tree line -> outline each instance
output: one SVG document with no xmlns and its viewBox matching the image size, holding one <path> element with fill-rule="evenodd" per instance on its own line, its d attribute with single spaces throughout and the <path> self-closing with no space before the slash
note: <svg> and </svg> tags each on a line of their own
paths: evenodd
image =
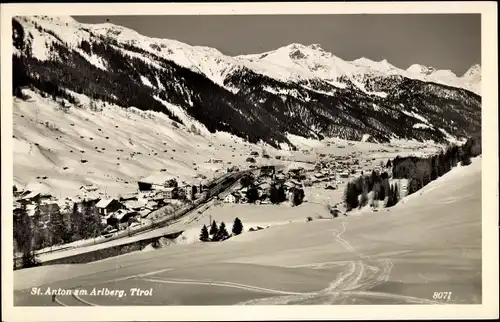
<svg viewBox="0 0 500 322">
<path fill-rule="evenodd" d="M 101 222 L 101 218 L 95 206 L 96 202 L 84 200 L 79 208 L 77 203 L 73 203 L 73 207 L 67 207 L 61 210 L 57 205 L 48 205 L 43 207 L 38 203 L 36 206 L 33 216 L 29 217 L 26 205 L 23 204 L 14 214 L 13 230 L 14 240 L 17 250 L 22 253 L 22 267 L 29 267 L 37 265 L 35 251 L 44 248 L 71 242 L 82 239 L 93 238 L 99 236 L 105 226 Z M 48 217 L 48 221 L 44 219 Z"/>
<path fill-rule="evenodd" d="M 427 157 L 417 157 L 413 156 L 405 157 L 397 157 L 391 161 L 392 169 L 392 175 L 394 179 L 409 179 L 408 190 L 408 194 L 414 193 L 432 181 L 442 176 L 460 163 L 464 166 L 471 164 L 471 157 L 475 157 L 481 154 L 481 134 L 470 136 L 463 145 L 451 144 L 437 154 Z"/>
<path fill-rule="evenodd" d="M 414 156 L 402 157 L 398 156 L 392 160 L 388 160 L 386 167 L 392 168 L 392 179 L 408 179 L 408 195 L 414 193 L 432 181 L 438 178 L 448 172 L 460 162 L 462 166 L 468 166 L 471 162 L 471 158 L 481 154 L 481 137 L 479 133 L 478 135 L 471 136 L 463 145 L 451 144 L 437 154 L 429 157 L 418 157 Z M 398 203 L 400 196 L 400 188 L 397 182 L 390 184 L 389 175 L 386 171 L 381 174 L 375 171 L 368 175 L 363 175 L 348 183 L 344 191 L 344 201 L 347 211 L 367 205 L 369 201 L 368 194 L 372 193 L 372 201 L 386 201 L 385 207 L 391 207 Z"/>
<path fill-rule="evenodd" d="M 346 210 L 349 211 L 356 208 L 360 208 L 366 206 L 369 201 L 368 193 L 372 192 L 372 201 L 384 201 L 387 197 L 387 206 L 395 205 L 399 199 L 399 188 L 397 184 L 390 184 L 389 179 L 389 174 L 386 172 L 380 173 L 376 171 L 372 171 L 370 175 L 361 176 L 348 183 L 344 191 L 344 202 L 346 206 Z"/>
<path fill-rule="evenodd" d="M 219 241 L 223 241 L 233 236 L 240 235 L 243 231 L 243 225 L 240 219 L 237 216 L 233 222 L 232 233 L 230 236 L 227 230 L 225 223 L 222 221 L 218 227 L 215 219 L 212 223 L 209 231 L 205 224 L 203 226 L 200 233 L 199 240 L 203 242 L 207 242 L 211 241 L 214 242 Z"/>
</svg>

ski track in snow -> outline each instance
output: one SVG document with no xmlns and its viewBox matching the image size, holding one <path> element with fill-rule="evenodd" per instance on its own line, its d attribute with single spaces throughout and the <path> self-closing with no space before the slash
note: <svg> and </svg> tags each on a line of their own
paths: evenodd
<svg viewBox="0 0 500 322">
<path fill-rule="evenodd" d="M 341 222 L 341 229 L 338 231 L 334 230 L 333 236 L 336 242 L 355 255 L 357 259 L 350 261 L 327 262 L 298 265 L 289 268 L 306 267 L 312 269 L 323 269 L 331 267 L 345 266 L 344 270 L 324 289 L 313 292 L 291 292 L 226 281 L 187 279 L 154 277 L 157 273 L 165 270 L 116 279 L 115 281 L 126 279 L 135 279 L 147 282 L 169 284 L 202 285 L 233 288 L 249 291 L 276 294 L 271 297 L 256 299 L 238 303 L 235 305 L 283 305 L 306 304 L 345 304 L 345 300 L 351 299 L 355 302 L 370 304 L 368 299 L 377 299 L 416 304 L 443 304 L 439 302 L 421 298 L 395 294 L 369 291 L 374 287 L 388 281 L 393 265 L 392 261 L 388 258 L 378 259 L 373 259 L 359 252 L 347 241 L 343 237 L 346 230 L 346 219 Z M 72 295 L 74 299 L 87 306 L 100 306 L 79 297 L 77 293 Z M 57 299 L 58 305 L 68 306 Z"/>
<path fill-rule="evenodd" d="M 361 254 L 348 242 L 343 237 L 346 230 L 346 221 L 343 219 L 340 231 L 334 231 L 333 236 L 336 242 L 355 255 L 359 259 L 350 261 L 316 263 L 294 266 L 292 267 L 307 267 L 313 269 L 321 269 L 332 267 L 345 266 L 345 269 L 330 283 L 328 287 L 320 291 L 294 294 L 284 296 L 272 297 L 251 300 L 239 303 L 237 305 L 267 305 L 320 304 L 340 304 L 343 299 L 356 297 L 384 299 L 408 303 L 429 304 L 440 304 L 440 302 L 430 300 L 395 294 L 368 291 L 378 285 L 388 281 L 393 265 L 392 261 L 388 258 L 372 260 L 370 256 Z"/>
</svg>

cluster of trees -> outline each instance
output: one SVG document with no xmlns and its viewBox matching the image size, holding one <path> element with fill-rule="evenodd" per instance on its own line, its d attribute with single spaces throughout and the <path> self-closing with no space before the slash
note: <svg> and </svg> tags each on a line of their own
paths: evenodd
<svg viewBox="0 0 500 322">
<path fill-rule="evenodd" d="M 50 205 L 43 207 L 39 204 L 36 205 L 35 212 L 32 217 L 29 216 L 25 204 L 14 214 L 13 233 L 14 240 L 19 252 L 23 253 L 23 267 L 30 267 L 36 264 L 34 253 L 35 250 L 83 239 L 96 237 L 100 235 L 104 227 L 101 223 L 101 218 L 95 206 L 95 201 L 83 201 L 78 208 L 78 203 L 74 203 L 72 208 L 59 209 L 58 205 Z"/>
<path fill-rule="evenodd" d="M 443 151 L 430 157 L 422 158 L 413 156 L 407 157 L 397 157 L 387 162 L 386 167 L 392 167 L 392 179 L 408 179 L 408 194 L 414 193 L 430 182 L 436 179 L 449 171 L 460 162 L 464 166 L 470 164 L 470 158 L 481 154 L 481 139 L 480 135 L 475 135 L 467 140 L 465 144 L 461 145 L 450 145 Z M 391 207 L 398 203 L 400 196 L 400 188 L 397 183 L 389 184 L 389 176 L 386 171 L 380 175 L 374 171 L 369 175 L 362 176 L 348 183 L 344 192 L 344 202 L 348 211 L 360 207 L 367 205 L 369 199 L 368 195 L 371 191 L 374 201 L 387 199 L 386 207 Z"/>
<path fill-rule="evenodd" d="M 199 240 L 203 242 L 214 241 L 223 241 L 233 236 L 240 235 L 243 231 L 243 224 L 239 218 L 235 218 L 232 229 L 232 233 L 230 236 L 227 230 L 224 222 L 221 222 L 218 227 L 214 219 L 209 231 L 206 225 L 203 226 L 200 233 Z"/>
<path fill-rule="evenodd" d="M 278 185 L 276 184 L 272 184 L 270 190 L 270 196 L 269 196 L 271 203 L 275 204 L 279 204 L 287 200 L 286 195 L 284 187 L 280 184 Z"/>
<path fill-rule="evenodd" d="M 468 139 L 465 144 L 460 146 L 454 144 L 450 145 L 439 153 L 430 157 L 422 158 L 410 156 L 411 157 L 397 157 L 392 160 L 392 174 L 395 179 L 409 179 L 408 194 L 412 194 L 434 180 L 448 172 L 460 162 L 464 166 L 471 164 L 471 158 L 481 154 L 481 135 L 475 135 Z"/>
<path fill-rule="evenodd" d="M 292 198 L 292 204 L 295 206 L 302 204 L 305 196 L 304 190 L 300 188 L 295 188 L 293 189 Z"/>
<path fill-rule="evenodd" d="M 26 268 L 36 266 L 38 265 L 34 252 L 33 245 L 34 235 L 33 226 L 31 220 L 27 214 L 24 204 L 20 213 L 14 215 L 13 222 L 14 228 L 13 233 L 15 249 L 14 250 L 22 253 L 22 259 L 21 266 Z M 14 264 L 14 268 L 17 266 Z"/>
<path fill-rule="evenodd" d="M 399 189 L 397 184 L 391 185 L 389 181 L 389 176 L 387 172 L 380 174 L 376 171 L 372 171 L 370 175 L 361 176 L 353 181 L 348 183 L 344 192 L 344 202 L 348 211 L 349 211 L 355 208 L 360 208 L 367 205 L 369 201 L 368 195 L 371 191 L 373 197 L 373 201 L 384 201 L 387 197 L 387 205 L 392 205 L 396 204 L 399 198 Z"/>
</svg>

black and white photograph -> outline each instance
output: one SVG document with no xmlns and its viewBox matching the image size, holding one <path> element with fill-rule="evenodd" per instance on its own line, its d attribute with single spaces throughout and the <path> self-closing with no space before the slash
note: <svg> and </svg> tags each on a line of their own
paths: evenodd
<svg viewBox="0 0 500 322">
<path fill-rule="evenodd" d="M 225 318 L 245 318 L 244 311 L 262 318 L 267 307 L 282 312 L 278 317 L 308 318 L 313 306 L 323 318 L 335 319 L 343 316 L 391 319 L 390 310 L 402 309 L 398 316 L 409 318 L 413 312 L 430 308 L 437 318 L 464 311 L 464 317 L 498 317 L 498 136 L 496 3 L 464 2 L 452 8 L 443 3 L 402 3 L 349 5 L 341 3 L 279 4 L 191 4 L 158 4 L 147 12 L 148 4 L 99 5 L 47 4 L 2 5 L 2 254 L 2 271 L 8 271 L 9 283 L 1 292 L 11 298 L 10 320 L 58 320 L 59 313 L 67 319 L 90 319 L 91 309 L 114 315 L 110 318 L 153 320 L 149 306 L 161 319 L 186 318 L 197 308 L 211 316 L 196 315 L 196 319 L 222 319 L 222 310 L 233 309 Z"/>
</svg>

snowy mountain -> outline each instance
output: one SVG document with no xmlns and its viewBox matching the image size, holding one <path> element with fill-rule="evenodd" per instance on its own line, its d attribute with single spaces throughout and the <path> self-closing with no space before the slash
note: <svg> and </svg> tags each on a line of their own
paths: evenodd
<svg viewBox="0 0 500 322">
<path fill-rule="evenodd" d="M 406 71 L 406 73 L 402 73 L 401 75 L 411 78 L 422 80 L 422 81 L 433 82 L 450 86 L 466 89 L 480 95 L 481 69 L 480 65 L 477 64 L 472 66 L 462 77 L 457 77 L 456 74 L 449 70 L 437 70 L 433 67 L 429 67 L 416 64 L 412 64 Z"/>
<path fill-rule="evenodd" d="M 74 93 L 127 108 L 162 112 L 174 121 L 187 128 L 192 124 L 200 124 L 204 131 L 214 132 L 221 131 L 228 132 L 254 143 L 264 141 L 276 147 L 291 143 L 288 139 L 289 135 L 318 139 L 335 136 L 345 139 L 359 140 L 369 137 L 372 141 L 386 142 L 393 138 L 444 141 L 451 137 L 461 137 L 480 131 L 481 97 L 477 94 L 480 87 L 480 66 L 474 66 L 462 77 L 457 77 L 450 71 L 441 71 L 415 64 L 407 70 L 398 69 L 385 60 L 378 62 L 363 58 L 352 61 L 346 61 L 322 49 L 320 45 L 293 44 L 265 53 L 230 57 L 213 48 L 192 46 L 173 40 L 149 38 L 127 28 L 110 24 L 82 24 L 69 17 L 40 17 L 18 17 L 13 20 L 13 81 L 15 94 L 24 86 L 31 86 L 56 98 L 62 97 L 75 105 L 81 105 Z"/>
</svg>

